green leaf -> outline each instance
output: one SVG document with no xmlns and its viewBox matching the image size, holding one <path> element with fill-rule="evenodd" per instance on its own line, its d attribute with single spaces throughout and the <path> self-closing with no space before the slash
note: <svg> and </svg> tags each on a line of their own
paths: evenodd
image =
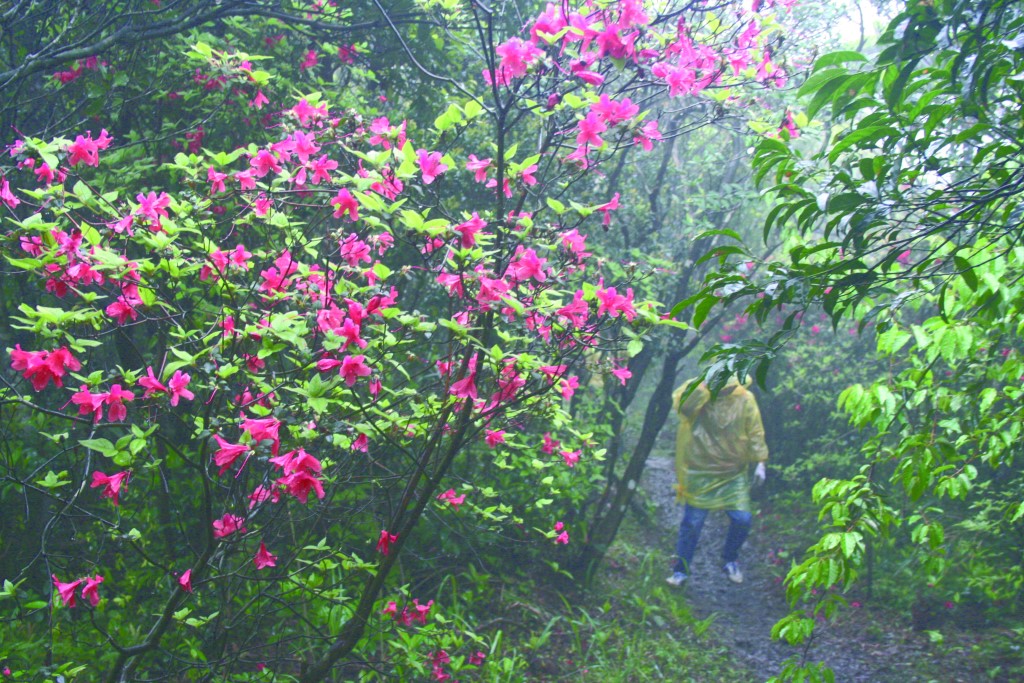
<svg viewBox="0 0 1024 683">
<path fill-rule="evenodd" d="M 867 57 L 858 52 L 846 50 L 829 53 L 821 56 L 815 62 L 812 71 L 817 72 L 827 67 L 832 67 L 849 62 L 862 62 L 867 61 Z"/>
<path fill-rule="evenodd" d="M 565 205 L 561 202 L 553 198 L 549 197 L 545 199 L 547 206 L 553 210 L 557 215 L 562 215 L 566 210 Z"/>
<path fill-rule="evenodd" d="M 37 485 L 49 489 L 65 486 L 72 483 L 68 477 L 67 471 L 63 471 L 58 474 L 52 471 L 48 471 L 44 478 L 36 481 Z"/>
<path fill-rule="evenodd" d="M 972 291 L 976 291 L 979 283 L 978 279 L 971 264 L 964 258 L 958 255 L 953 255 L 954 264 L 960 276 Z"/>
<path fill-rule="evenodd" d="M 117 454 L 118 450 L 110 440 L 102 438 L 94 439 L 79 440 L 78 444 L 90 450 L 99 452 L 105 456 L 112 457 Z"/>
</svg>

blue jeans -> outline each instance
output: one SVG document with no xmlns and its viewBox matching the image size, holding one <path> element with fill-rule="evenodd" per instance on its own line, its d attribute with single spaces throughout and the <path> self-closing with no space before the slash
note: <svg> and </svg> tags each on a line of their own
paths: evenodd
<svg viewBox="0 0 1024 683">
<path fill-rule="evenodd" d="M 693 507 L 687 503 L 679 531 L 676 552 L 677 560 L 673 571 L 688 573 L 709 510 Z M 731 510 L 726 512 L 731 520 L 722 553 L 723 564 L 737 561 L 738 554 L 750 531 L 752 516 L 750 512 Z"/>
</svg>

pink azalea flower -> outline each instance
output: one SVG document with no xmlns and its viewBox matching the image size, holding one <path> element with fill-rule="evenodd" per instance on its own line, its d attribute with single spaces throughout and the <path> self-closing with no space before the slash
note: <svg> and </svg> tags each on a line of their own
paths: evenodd
<svg viewBox="0 0 1024 683">
<path fill-rule="evenodd" d="M 474 171 L 474 181 L 481 183 L 486 182 L 487 178 L 487 171 L 492 162 L 491 158 L 480 160 L 475 155 L 470 154 L 466 163 L 467 170 Z"/>
<path fill-rule="evenodd" d="M 143 400 L 158 392 L 168 393 L 168 387 L 159 381 L 154 374 L 153 367 L 147 366 L 147 376 L 139 379 L 138 383 L 147 389 L 143 395 Z"/>
<path fill-rule="evenodd" d="M 610 212 L 619 208 L 619 202 L 620 194 L 616 192 L 611 201 L 597 207 L 597 210 L 603 213 L 603 217 L 602 224 L 607 227 L 610 223 Z"/>
<path fill-rule="evenodd" d="M 396 541 L 398 537 L 396 534 L 392 534 L 385 530 L 381 530 L 380 536 L 376 545 L 376 550 L 383 555 L 388 555 L 391 545 Z"/>
<path fill-rule="evenodd" d="M 234 463 L 240 456 L 251 452 L 249 444 L 233 444 L 227 441 L 217 434 L 212 436 L 217 443 L 219 448 L 213 456 L 214 463 L 221 468 L 217 474 L 221 475 L 234 464 Z"/>
<path fill-rule="evenodd" d="M 627 368 L 618 366 L 613 364 L 612 374 L 620 380 L 622 386 L 626 385 L 628 380 L 632 377 L 631 371 Z"/>
<path fill-rule="evenodd" d="M 325 105 L 321 105 L 317 107 L 313 107 L 305 98 L 302 98 L 299 103 L 290 110 L 295 117 L 298 118 L 301 125 L 307 125 L 308 121 L 326 117 L 328 113 Z"/>
<path fill-rule="evenodd" d="M 170 405 L 177 406 L 180 399 L 193 400 L 195 395 L 187 389 L 187 387 L 191 379 L 189 374 L 183 373 L 179 370 L 176 370 L 173 376 L 168 383 L 168 388 L 171 395 Z"/>
<path fill-rule="evenodd" d="M 532 248 L 526 249 L 520 244 L 516 250 L 513 262 L 510 265 L 510 269 L 518 282 L 523 282 L 532 278 L 538 282 L 543 282 L 547 279 L 544 269 L 547 259 L 540 258 Z"/>
<path fill-rule="evenodd" d="M 259 217 L 263 217 L 267 215 L 272 207 L 272 201 L 265 193 L 260 192 L 253 202 L 252 208 L 254 213 Z"/>
<path fill-rule="evenodd" d="M 457 495 L 454 489 L 449 489 L 436 497 L 442 502 L 446 502 L 457 511 L 460 505 L 464 503 L 465 499 L 465 494 Z"/>
<path fill-rule="evenodd" d="M 337 196 L 330 200 L 329 204 L 336 207 L 332 215 L 336 218 L 341 218 L 347 214 L 350 221 L 357 221 L 359 218 L 358 209 L 359 207 L 358 202 L 347 189 L 343 188 L 338 191 Z"/>
<path fill-rule="evenodd" d="M 79 406 L 79 415 L 86 415 L 92 412 L 94 421 L 99 421 L 102 416 L 103 404 L 108 395 L 105 393 L 94 394 L 89 390 L 88 386 L 83 384 L 77 392 L 72 397 L 71 402 Z"/>
<path fill-rule="evenodd" d="M 98 593 L 99 586 L 104 580 L 104 576 L 97 574 L 93 578 L 85 577 L 85 585 L 81 592 L 82 598 L 88 600 L 93 607 L 98 605 L 100 599 Z"/>
<path fill-rule="evenodd" d="M 418 164 L 421 172 L 424 184 L 429 185 L 440 175 L 448 170 L 448 166 L 441 162 L 442 156 L 440 152 L 430 152 L 420 149 L 417 153 Z"/>
<path fill-rule="evenodd" d="M 0 178 L 0 199 L 8 206 L 13 209 L 17 207 L 21 202 L 10 190 L 9 181 L 5 178 Z"/>
<path fill-rule="evenodd" d="M 267 440 L 272 442 L 272 454 L 276 456 L 278 454 L 280 443 L 279 431 L 281 424 L 277 419 L 270 417 L 258 419 L 249 418 L 242 421 L 241 426 L 242 429 L 249 432 L 253 443 L 257 444 L 262 441 Z"/>
<path fill-rule="evenodd" d="M 607 126 L 600 118 L 596 112 L 591 111 L 584 119 L 578 122 L 577 127 L 579 131 L 576 138 L 577 145 L 582 146 L 587 145 L 595 147 L 601 147 L 604 143 L 599 134 L 607 130 Z"/>
<path fill-rule="evenodd" d="M 245 190 L 254 190 L 256 187 L 255 175 L 251 169 L 246 170 L 235 173 L 233 177 L 240 183 L 240 189 Z"/>
<path fill-rule="evenodd" d="M 586 324 L 589 313 L 589 308 L 587 302 L 583 300 L 584 294 L 583 290 L 578 290 L 575 294 L 572 302 L 557 310 L 556 314 L 562 317 L 569 323 L 576 327 L 580 327 Z"/>
<path fill-rule="evenodd" d="M 259 485 L 254 490 L 249 496 L 249 508 L 250 510 L 269 499 L 273 504 L 279 502 L 280 498 L 280 490 L 276 488 L 270 488 Z"/>
<path fill-rule="evenodd" d="M 606 94 L 601 94 L 599 102 L 591 104 L 591 111 L 597 114 L 598 118 L 609 126 L 613 126 L 627 121 L 639 113 L 639 107 L 632 102 L 629 98 L 624 98 L 621 102 L 613 100 Z"/>
<path fill-rule="evenodd" d="M 541 450 L 546 454 L 552 454 L 555 448 L 560 447 L 560 441 L 553 439 L 550 433 L 545 433 L 543 436 L 543 443 Z"/>
<path fill-rule="evenodd" d="M 529 67 L 538 61 L 543 55 L 543 51 L 530 42 L 524 41 L 519 38 L 512 38 L 502 44 L 497 46 L 495 50 L 497 54 L 501 59 L 498 67 L 501 74 L 507 79 L 511 77 L 519 77 L 525 75 Z"/>
<path fill-rule="evenodd" d="M 223 538 L 231 535 L 235 533 L 245 533 L 246 529 L 244 526 L 244 519 L 238 516 L 226 513 L 219 520 L 213 520 L 214 538 Z"/>
<path fill-rule="evenodd" d="M 86 137 L 78 135 L 73 143 L 67 147 L 68 157 L 68 162 L 70 166 L 75 166 L 80 163 L 89 166 L 97 167 L 99 162 L 98 151 L 107 148 L 112 140 L 104 129 L 101 133 L 100 138 L 96 140 L 92 140 L 91 133 L 87 132 Z"/>
<path fill-rule="evenodd" d="M 475 382 L 477 359 L 477 355 L 475 355 L 470 359 L 466 374 L 464 378 L 453 383 L 449 389 L 449 393 L 460 398 L 470 398 L 474 400 L 478 398 Z"/>
<path fill-rule="evenodd" d="M 193 589 L 191 582 L 191 578 L 192 570 L 188 568 L 178 579 L 178 584 L 185 592 L 192 593 Z"/>
<path fill-rule="evenodd" d="M 249 102 L 249 106 L 258 109 L 256 110 L 261 110 L 263 106 L 269 103 L 268 99 L 264 94 L 261 89 L 258 89 L 255 97 Z"/>
<path fill-rule="evenodd" d="M 134 393 L 129 391 L 123 390 L 120 384 L 116 384 L 111 387 L 110 392 L 106 395 L 105 402 L 108 407 L 108 421 L 120 422 L 125 420 L 127 415 L 127 409 L 123 401 L 130 401 L 134 400 Z"/>
<path fill-rule="evenodd" d="M 300 64 L 300 69 L 310 69 L 314 67 L 318 64 L 318 56 L 316 50 L 310 49 L 305 54 L 304 60 Z"/>
<path fill-rule="evenodd" d="M 504 430 L 486 430 L 485 441 L 489 447 L 493 448 L 502 443 L 505 443 L 505 434 Z"/>
<path fill-rule="evenodd" d="M 638 144 L 646 151 L 651 151 L 653 148 L 653 142 L 663 138 L 658 128 L 658 121 L 654 120 L 644 123 L 637 132 L 633 139 L 634 144 Z"/>
<path fill-rule="evenodd" d="M 70 608 L 74 607 L 76 603 L 76 592 L 79 586 L 83 583 L 84 579 L 78 579 L 72 582 L 66 583 L 60 582 L 55 575 L 51 575 L 53 584 L 57 591 L 60 598 L 65 605 Z"/>
<path fill-rule="evenodd" d="M 476 245 L 475 236 L 487 227 L 487 223 L 478 216 L 477 212 L 473 212 L 471 219 L 453 227 L 454 231 L 458 232 L 461 236 L 460 244 L 462 248 L 469 248 Z"/>
<path fill-rule="evenodd" d="M 264 542 L 261 542 L 260 547 L 253 559 L 255 565 L 258 571 L 268 567 L 275 567 L 276 565 L 277 556 L 270 553 L 267 549 Z"/>
<path fill-rule="evenodd" d="M 139 207 L 134 212 L 135 214 L 143 217 L 155 223 L 159 224 L 160 217 L 169 217 L 167 210 L 170 204 L 171 198 L 166 192 L 162 192 L 158 195 L 154 192 L 150 192 L 146 195 L 139 193 L 136 198 L 139 203 Z"/>
<path fill-rule="evenodd" d="M 360 262 L 372 263 L 371 250 L 368 244 L 362 240 L 354 232 L 339 243 L 339 255 L 349 266 L 354 268 L 358 266 Z"/>
<path fill-rule="evenodd" d="M 347 385 L 351 386 L 355 384 L 359 377 L 369 376 L 371 373 L 371 369 L 365 362 L 365 355 L 356 355 L 352 356 L 347 356 L 343 359 L 338 373 L 344 378 Z"/>
<path fill-rule="evenodd" d="M 413 620 L 425 625 L 428 614 L 434 601 L 430 599 L 426 605 L 420 605 L 417 598 L 413 600 L 414 608 Z"/>
<path fill-rule="evenodd" d="M 130 475 L 130 470 L 126 470 L 109 476 L 99 471 L 93 471 L 93 480 L 90 488 L 104 487 L 101 493 L 101 497 L 110 498 L 115 506 L 119 505 L 119 495 L 122 488 L 126 483 Z"/>
<path fill-rule="evenodd" d="M 332 177 L 330 175 L 330 171 L 338 169 L 338 162 L 328 158 L 327 155 L 323 155 L 313 162 L 313 174 L 311 181 L 313 185 L 317 185 L 322 181 L 328 183 L 332 181 Z"/>
<path fill-rule="evenodd" d="M 59 387 L 63 386 L 62 379 L 69 370 L 75 372 L 82 369 L 82 365 L 76 357 L 71 354 L 67 347 L 63 346 L 54 351 L 23 351 L 21 344 L 15 344 L 13 349 L 10 353 L 10 367 L 16 372 L 23 373 L 25 378 L 32 383 L 32 388 L 41 392 L 51 381 Z"/>
<path fill-rule="evenodd" d="M 279 175 L 283 170 L 277 158 L 270 151 L 263 149 L 258 152 L 250 161 L 250 165 L 254 174 L 259 178 L 262 178 L 271 172 Z"/>
<path fill-rule="evenodd" d="M 226 191 L 225 180 L 228 177 L 226 173 L 217 172 L 211 165 L 208 169 L 208 179 L 211 183 L 210 194 L 214 194 Z"/>
</svg>

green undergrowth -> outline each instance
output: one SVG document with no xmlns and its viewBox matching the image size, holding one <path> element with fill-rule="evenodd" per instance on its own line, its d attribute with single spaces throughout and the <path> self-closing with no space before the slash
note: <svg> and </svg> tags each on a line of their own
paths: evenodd
<svg viewBox="0 0 1024 683">
<path fill-rule="evenodd" d="M 714 617 L 699 621 L 691 613 L 685 599 L 664 585 L 665 562 L 637 523 L 628 522 L 587 590 L 555 564 L 521 573 L 518 580 L 482 574 L 471 569 L 457 578 L 450 577 L 439 598 L 454 606 L 447 611 L 457 618 L 471 619 L 498 644 L 491 659 L 473 680 L 509 681 L 591 681 L 604 683 L 652 681 L 746 683 L 754 679 L 748 670 L 737 670 L 726 648 L 718 645 L 708 632 Z"/>
<path fill-rule="evenodd" d="M 999 601 L 957 590 L 942 582 L 922 585 L 915 565 L 900 552 L 900 537 L 896 535 L 880 547 L 873 547 L 861 570 L 860 578 L 844 593 L 838 585 L 833 589 L 842 595 L 846 604 L 831 621 L 831 629 L 851 646 L 885 654 L 877 673 L 879 681 L 987 681 L 1006 683 L 1024 680 L 1024 600 Z M 772 539 L 767 555 L 768 569 L 779 589 L 793 563 L 801 562 L 805 550 L 819 533 L 816 508 L 806 497 L 797 493 L 776 493 L 760 521 Z M 814 600 L 822 596 L 816 590 L 809 601 L 797 607 L 808 619 L 813 617 Z M 835 681 L 843 680 L 842 671 L 835 671 Z"/>
</svg>

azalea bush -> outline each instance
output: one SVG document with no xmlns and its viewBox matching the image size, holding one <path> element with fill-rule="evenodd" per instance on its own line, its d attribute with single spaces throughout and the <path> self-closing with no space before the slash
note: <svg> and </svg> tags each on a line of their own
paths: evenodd
<svg viewBox="0 0 1024 683">
<path fill-rule="evenodd" d="M 602 451 L 594 434 L 580 430 L 565 408 L 581 388 L 580 368 L 626 381 L 625 365 L 647 328 L 677 324 L 634 296 L 635 270 L 611 269 L 588 251 L 588 232 L 612 224 L 621 196 L 588 197 L 578 188 L 625 148 L 650 149 L 671 133 L 633 98 L 654 94 L 726 102 L 733 86 L 782 86 L 785 70 L 771 59 L 775 8 L 666 9 L 659 17 L 630 2 L 605 8 L 543 9 L 519 37 L 501 36 L 504 19 L 473 3 L 455 14 L 481 31 L 456 34 L 480 54 L 480 70 L 449 86 L 452 98 L 431 122 L 380 112 L 381 98 L 290 87 L 272 63 L 239 48 L 251 35 L 202 35 L 182 57 L 183 74 L 162 63 L 153 74 L 172 85 L 152 106 L 153 119 L 135 131 L 97 122 L 55 137 L 24 133 L 9 146 L 0 181 L 10 325 L 2 331 L 8 355 L 0 408 L 5 428 L 0 489 L 5 547 L 1 599 L 9 609 L 0 657 L 21 678 L 260 677 L 314 681 L 331 676 L 488 677 L 488 662 L 503 658 L 496 634 L 479 634 L 460 616 L 448 617 L 417 579 L 441 553 L 463 551 L 474 537 L 490 538 L 494 556 L 523 543 L 554 551 L 574 540 L 571 512 L 600 474 Z M 49 87 L 75 87 L 96 72 L 116 84 L 118 65 L 99 59 L 71 65 Z M 329 46 L 341 69 L 370 80 L 356 64 L 360 50 L 347 43 Z M 300 83 L 327 84 L 316 72 L 323 46 L 304 51 Z M 178 107 L 182 121 L 167 121 L 164 106 Z M 211 103 L 217 105 L 202 125 L 193 118 Z M 451 22 L 454 7 L 435 10 Z"/>
</svg>

